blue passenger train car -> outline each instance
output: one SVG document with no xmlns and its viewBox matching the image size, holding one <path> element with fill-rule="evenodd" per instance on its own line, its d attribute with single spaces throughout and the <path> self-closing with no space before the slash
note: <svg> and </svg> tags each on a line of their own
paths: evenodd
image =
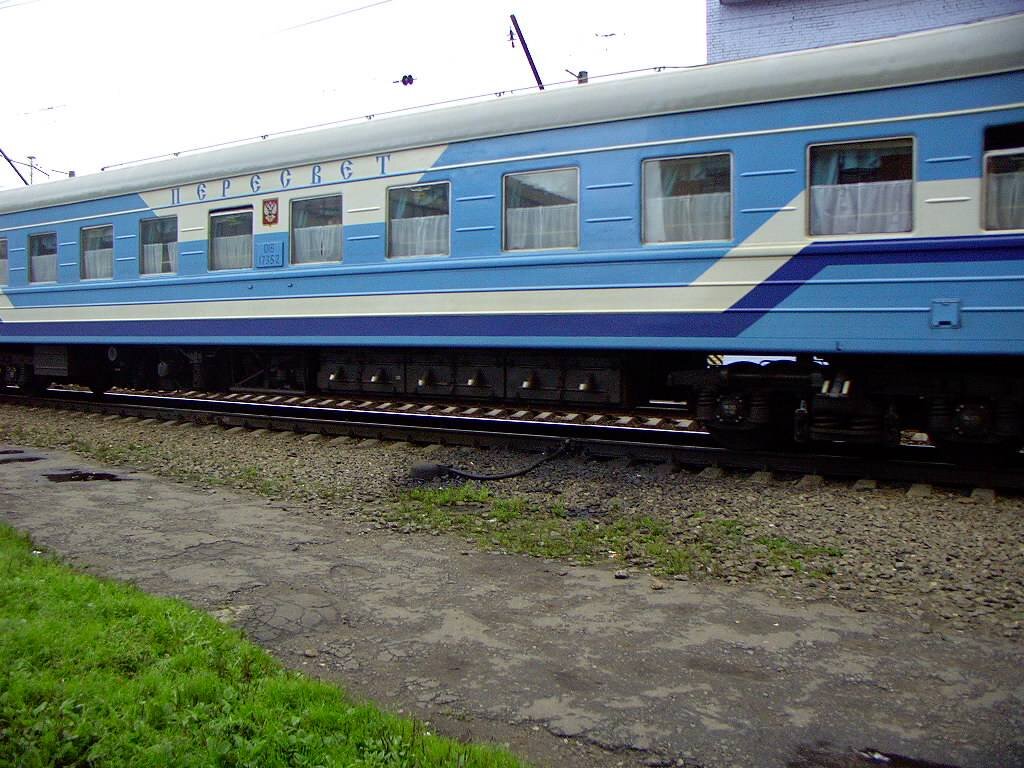
<svg viewBox="0 0 1024 768">
<path fill-rule="evenodd" d="M 1019 445 L 1024 404 L 1024 14 L 954 28 L 519 96 L 297 135 L 0 193 L 0 362 L 9 383 L 30 387 L 61 380 L 93 385 L 197 386 L 601 403 L 684 397 L 716 435 L 735 442 L 793 435 L 801 439 L 883 442 L 912 427 L 950 444 Z M 708 353 L 789 356 L 785 362 L 707 366 Z"/>
</svg>

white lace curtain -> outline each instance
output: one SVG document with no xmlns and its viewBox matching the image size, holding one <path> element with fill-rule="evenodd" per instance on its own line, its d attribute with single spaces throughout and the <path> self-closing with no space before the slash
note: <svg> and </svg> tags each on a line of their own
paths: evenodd
<svg viewBox="0 0 1024 768">
<path fill-rule="evenodd" d="M 113 228 L 108 226 L 83 229 L 82 236 L 81 279 L 111 278 L 113 274 Z"/>
<path fill-rule="evenodd" d="M 81 278 L 86 279 L 111 278 L 113 274 L 113 248 L 97 248 L 83 251 L 82 260 L 82 271 Z"/>
<path fill-rule="evenodd" d="M 142 274 L 148 274 L 173 273 L 177 272 L 177 250 L 176 243 L 154 243 L 152 244 L 144 244 L 142 248 Z"/>
<path fill-rule="evenodd" d="M 727 240 L 730 236 L 731 196 L 730 192 L 720 192 L 680 196 L 654 197 L 645 200 L 644 219 L 645 242 L 680 242 L 710 240 Z"/>
<path fill-rule="evenodd" d="M 835 184 L 811 186 L 811 233 L 819 235 L 906 232 L 912 229 L 912 192 L 913 182 L 909 180 L 900 180 L 847 184 Z"/>
<path fill-rule="evenodd" d="M 507 250 L 576 247 L 578 236 L 578 204 L 567 204 L 511 208 L 506 209 L 506 233 L 505 246 Z"/>
<path fill-rule="evenodd" d="M 399 257 L 429 255 L 444 255 L 449 253 L 449 215 L 434 215 L 430 216 L 400 218 L 392 219 L 389 226 L 389 253 L 391 257 Z"/>
<path fill-rule="evenodd" d="M 728 240 L 731 235 L 730 159 L 728 155 L 709 155 L 646 161 L 643 166 L 644 184 L 644 241 L 649 243 L 715 240 Z"/>
<path fill-rule="evenodd" d="M 32 254 L 30 262 L 30 278 L 31 282 L 52 282 L 57 280 L 57 258 L 55 253 L 49 253 L 47 254 Z"/>
<path fill-rule="evenodd" d="M 250 268 L 252 263 L 252 235 L 232 235 L 215 237 L 212 246 L 212 254 L 210 268 L 214 270 Z"/>
<path fill-rule="evenodd" d="M 57 241 L 55 233 L 29 237 L 29 276 L 30 282 L 52 282 L 57 280 Z"/>
<path fill-rule="evenodd" d="M 316 226 L 296 227 L 293 231 L 294 242 L 293 251 L 293 263 L 309 263 L 341 260 L 342 250 L 342 225 L 324 225 Z"/>
<path fill-rule="evenodd" d="M 986 229 L 1024 229 L 1024 172 L 990 173 L 986 181 Z"/>
</svg>

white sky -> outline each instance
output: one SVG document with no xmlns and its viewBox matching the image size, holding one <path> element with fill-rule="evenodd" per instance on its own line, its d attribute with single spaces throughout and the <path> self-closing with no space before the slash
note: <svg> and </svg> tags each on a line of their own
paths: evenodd
<svg viewBox="0 0 1024 768">
<path fill-rule="evenodd" d="M 140 0 L 0 0 L 0 147 L 16 162 L 33 155 L 42 168 L 92 173 L 107 165 L 395 109 L 534 85 L 522 47 L 509 44 L 510 13 L 515 13 L 545 84 L 565 80 L 582 68 L 594 77 L 641 68 L 701 64 L 705 59 L 705 0 L 635 0 L 628 2 L 565 0 L 275 0 L 177 0 L 159 3 Z M 22 186 L 14 171 L 0 159 L 0 189 Z M 412 87 L 393 83 L 405 73 L 416 76 Z M 47 180 L 36 171 L 35 183 Z"/>
</svg>

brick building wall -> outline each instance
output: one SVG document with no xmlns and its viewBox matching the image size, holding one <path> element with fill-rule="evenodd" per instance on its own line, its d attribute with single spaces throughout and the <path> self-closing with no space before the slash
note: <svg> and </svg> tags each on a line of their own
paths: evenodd
<svg viewBox="0 0 1024 768">
<path fill-rule="evenodd" d="M 876 38 L 965 23 L 1002 15 L 1024 12 L 1024 0 L 724 0 L 707 0 L 707 63 Z"/>
</svg>

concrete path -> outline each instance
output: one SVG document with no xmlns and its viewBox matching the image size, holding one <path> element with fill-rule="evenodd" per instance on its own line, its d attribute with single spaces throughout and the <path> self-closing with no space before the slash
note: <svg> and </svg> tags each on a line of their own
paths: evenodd
<svg viewBox="0 0 1024 768">
<path fill-rule="evenodd" d="M 289 665 L 341 683 L 353 693 L 428 720 L 441 731 L 458 737 L 504 742 L 541 766 L 701 766 L 705 768 L 806 766 L 810 752 L 872 748 L 966 768 L 1024 766 L 1024 674 L 1020 647 L 1003 640 L 928 633 L 880 615 L 855 613 L 825 604 L 784 603 L 749 589 L 670 581 L 663 590 L 645 576 L 617 580 L 611 570 L 472 551 L 459 540 L 381 531 L 344 514 L 326 518 L 245 496 L 172 484 L 146 475 L 100 467 L 68 454 L 5 446 L 0 456 L 0 518 L 89 571 L 131 582 L 152 593 L 178 596 L 235 624 Z M 116 473 L 123 481 L 54 482 L 44 476 L 74 470 Z"/>
</svg>

